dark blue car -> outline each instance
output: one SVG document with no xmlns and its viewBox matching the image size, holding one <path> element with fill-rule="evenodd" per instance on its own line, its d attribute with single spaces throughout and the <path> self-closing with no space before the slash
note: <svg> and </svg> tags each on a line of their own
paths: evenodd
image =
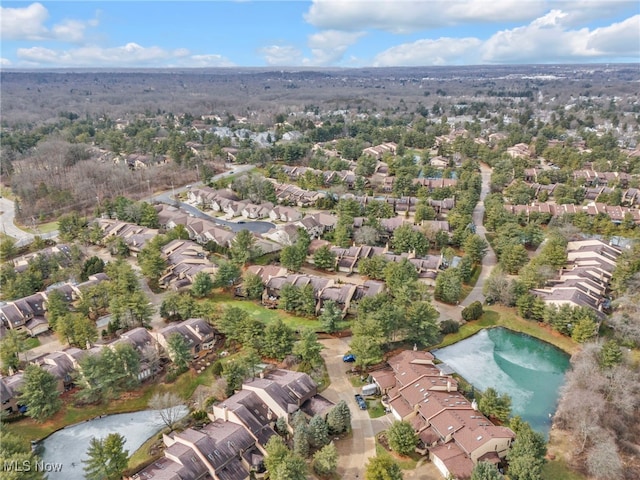
<svg viewBox="0 0 640 480">
<path fill-rule="evenodd" d="M 356 358 L 355 355 L 351 354 L 347 354 L 343 356 L 343 362 L 347 362 L 350 363 L 355 362 Z"/>
</svg>

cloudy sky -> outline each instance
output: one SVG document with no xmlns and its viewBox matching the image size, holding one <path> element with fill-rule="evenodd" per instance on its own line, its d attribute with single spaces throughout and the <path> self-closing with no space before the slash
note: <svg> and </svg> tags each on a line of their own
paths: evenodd
<svg viewBox="0 0 640 480">
<path fill-rule="evenodd" d="M 340 67 L 453 65 L 539 63 L 640 62 L 640 2 L 636 0 L 413 0 L 211 1 L 60 1 L 26 2 L 3 1 L 0 13 L 0 66 L 20 68 L 90 67 L 336 66 Z"/>
</svg>

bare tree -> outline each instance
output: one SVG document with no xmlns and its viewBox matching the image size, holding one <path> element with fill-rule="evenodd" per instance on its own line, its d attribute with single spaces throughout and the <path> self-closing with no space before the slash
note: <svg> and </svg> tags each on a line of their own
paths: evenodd
<svg viewBox="0 0 640 480">
<path fill-rule="evenodd" d="M 152 378 L 155 378 L 156 372 L 160 364 L 160 355 L 158 349 L 152 345 L 147 345 L 142 351 L 141 357 L 143 361 L 147 363 L 151 372 Z"/>
<path fill-rule="evenodd" d="M 612 435 L 609 431 L 607 435 L 603 435 L 588 451 L 586 464 L 589 474 L 597 479 L 616 480 L 622 478 L 623 470 L 622 462 L 620 457 L 614 440 Z"/>
<path fill-rule="evenodd" d="M 157 393 L 152 396 L 149 402 L 149 406 L 151 409 L 158 410 L 160 418 L 163 424 L 172 430 L 177 422 L 183 415 L 185 409 L 183 400 L 176 394 L 171 392 L 166 392 L 162 393 Z"/>
</svg>

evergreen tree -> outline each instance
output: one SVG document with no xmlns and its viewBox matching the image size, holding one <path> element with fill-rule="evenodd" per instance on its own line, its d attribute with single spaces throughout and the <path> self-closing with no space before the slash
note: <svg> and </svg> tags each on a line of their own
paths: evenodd
<svg viewBox="0 0 640 480">
<path fill-rule="evenodd" d="M 243 362 L 233 360 L 226 363 L 223 370 L 223 375 L 227 383 L 226 392 L 227 396 L 231 396 L 238 390 L 242 389 L 242 384 L 245 379 L 247 371 Z"/>
<path fill-rule="evenodd" d="M 257 300 L 261 299 L 264 291 L 264 284 L 260 276 L 256 274 L 250 272 L 246 272 L 243 277 L 243 282 L 242 286 L 243 292 L 249 299 L 253 300 Z"/>
<path fill-rule="evenodd" d="M 395 421 L 387 431 L 387 439 L 388 437 L 390 447 L 396 452 L 401 455 L 408 455 L 413 452 L 418 441 L 418 438 L 411 424 L 405 421 Z"/>
<path fill-rule="evenodd" d="M 294 333 L 292 329 L 286 325 L 284 323 L 281 319 L 277 319 L 276 322 L 269 324 L 264 331 L 264 338 L 263 353 L 265 356 L 279 360 L 283 360 L 286 356 L 292 352 L 294 341 Z"/>
<path fill-rule="evenodd" d="M 315 415 L 310 421 L 308 426 L 309 440 L 312 447 L 317 448 L 321 448 L 329 443 L 328 427 L 326 422 L 323 417 L 319 415 Z"/>
<path fill-rule="evenodd" d="M 313 469 L 318 475 L 325 476 L 333 475 L 336 471 L 338 462 L 338 453 L 333 441 L 315 453 L 313 457 Z"/>
<path fill-rule="evenodd" d="M 620 364 L 622 361 L 622 351 L 619 344 L 616 340 L 609 340 L 603 344 L 602 348 L 600 352 L 599 357 L 600 364 L 602 368 L 610 368 Z"/>
<path fill-rule="evenodd" d="M 342 433 L 351 429 L 351 413 L 347 403 L 343 400 L 342 400 L 330 410 L 327 416 L 327 424 L 330 434 L 337 434 Z"/>
<path fill-rule="evenodd" d="M 214 287 L 214 283 L 209 273 L 203 271 L 199 271 L 195 276 L 191 287 L 191 291 L 193 295 L 197 298 L 202 298 L 208 296 L 211 292 Z"/>
<path fill-rule="evenodd" d="M 335 301 L 330 300 L 323 303 L 323 310 L 319 317 L 323 330 L 328 333 L 332 333 L 338 330 L 338 323 L 342 318 L 342 312 Z"/>
<path fill-rule="evenodd" d="M 303 424 L 299 424 L 294 428 L 293 443 L 294 447 L 293 450 L 295 454 L 303 458 L 307 458 L 309 456 L 310 450 L 309 433 L 307 427 Z"/>
<path fill-rule="evenodd" d="M 103 439 L 97 439 L 93 437 L 90 442 L 87 452 L 88 460 L 83 460 L 85 476 L 88 480 L 116 480 L 121 478 L 123 471 L 126 469 L 128 460 L 128 450 L 124 449 L 125 438 L 121 435 L 117 433 L 112 433 Z"/>
<path fill-rule="evenodd" d="M 27 407 L 27 415 L 34 419 L 36 422 L 40 422 L 54 414 L 60 409 L 62 403 L 59 397 L 60 393 L 57 389 L 57 381 L 55 377 L 47 371 L 34 364 L 29 364 L 24 371 L 23 379 L 23 383 L 20 388 L 21 394 L 18 399 L 18 403 Z"/>
<path fill-rule="evenodd" d="M 508 394 L 499 395 L 495 389 L 489 387 L 482 395 L 479 402 L 479 408 L 482 413 L 488 417 L 492 417 L 500 420 L 504 422 L 507 420 L 511 412 L 511 399 Z"/>
<path fill-rule="evenodd" d="M 318 340 L 317 334 L 311 328 L 305 328 L 300 333 L 300 339 L 294 346 L 293 353 L 301 358 L 303 362 L 311 367 L 315 367 L 323 363 L 320 353 L 323 347 Z"/>
<path fill-rule="evenodd" d="M 335 268 L 336 256 L 326 244 L 318 249 L 315 253 L 313 258 L 316 267 L 326 270 L 331 270 Z"/>
<path fill-rule="evenodd" d="M 504 478 L 502 474 L 498 470 L 495 465 L 491 464 L 492 463 L 482 461 L 477 463 L 472 472 L 471 480 L 503 480 Z"/>
<path fill-rule="evenodd" d="M 20 362 L 19 357 L 20 352 L 25 350 L 26 335 L 24 331 L 9 329 L 0 340 L 0 361 L 2 364 L 2 371 L 6 374 L 9 369 L 17 370 Z"/>
<path fill-rule="evenodd" d="M 167 344 L 168 353 L 175 366 L 180 370 L 185 370 L 188 366 L 191 359 L 191 351 L 185 339 L 181 334 L 176 332 L 168 337 Z"/>
</svg>

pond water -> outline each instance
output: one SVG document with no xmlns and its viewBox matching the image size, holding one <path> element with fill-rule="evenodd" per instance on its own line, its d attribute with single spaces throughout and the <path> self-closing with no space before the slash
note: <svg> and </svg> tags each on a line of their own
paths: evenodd
<svg viewBox="0 0 640 480">
<path fill-rule="evenodd" d="M 43 449 L 40 454 L 42 459 L 45 463 L 63 463 L 61 472 L 51 472 L 47 474 L 49 480 L 84 480 L 83 461 L 87 458 L 86 453 L 91 437 L 104 438 L 110 433 L 118 433 L 124 436 L 126 440 L 125 447 L 131 455 L 147 440 L 153 435 L 160 431 L 163 427 L 158 411 L 154 410 L 142 411 L 122 414 L 110 415 L 85 422 L 59 430 L 48 437 L 42 443 Z M 185 416 L 187 412 L 186 406 L 184 412 Z"/>
<path fill-rule="evenodd" d="M 547 436 L 551 425 L 551 417 L 555 412 L 561 387 L 564 382 L 565 373 L 569 366 L 569 356 L 554 346 L 527 335 L 518 333 L 502 328 L 484 329 L 475 335 L 450 346 L 434 351 L 436 357 L 449 365 L 476 388 L 482 391 L 491 386 L 501 394 L 506 393 L 512 398 L 512 415 L 519 415 L 531 425 L 533 429 Z"/>
</svg>

